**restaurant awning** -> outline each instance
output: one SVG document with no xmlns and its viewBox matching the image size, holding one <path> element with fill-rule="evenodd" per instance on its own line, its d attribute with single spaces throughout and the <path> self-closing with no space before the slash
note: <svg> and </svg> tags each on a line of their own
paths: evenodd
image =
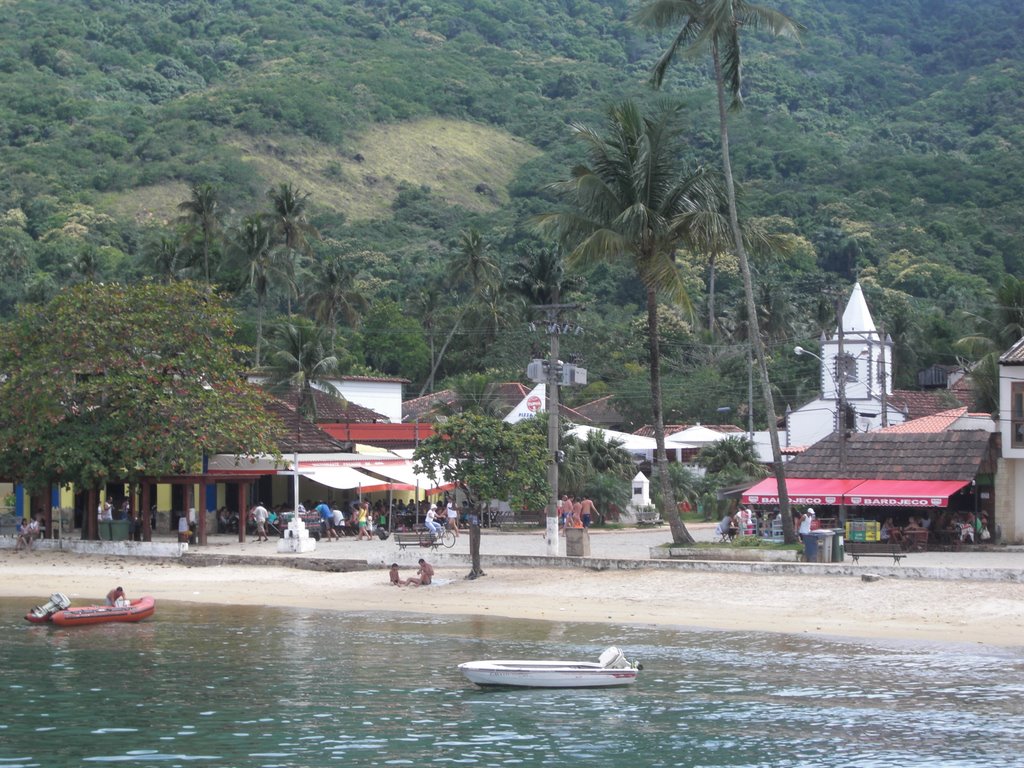
<svg viewBox="0 0 1024 768">
<path fill-rule="evenodd" d="M 821 478 L 787 478 L 787 489 L 791 503 L 803 505 L 836 506 L 843 504 L 861 506 L 946 507 L 949 502 L 949 497 L 967 485 L 969 481 L 874 480 Z M 778 504 L 777 482 L 773 476 L 764 479 L 746 491 L 741 497 L 744 504 Z"/>
<path fill-rule="evenodd" d="M 837 506 L 843 503 L 843 495 L 863 481 L 859 480 L 826 478 L 787 478 L 786 483 L 788 495 L 791 503 L 803 505 Z M 767 477 L 746 491 L 741 498 L 744 504 L 775 504 L 779 502 L 776 477 Z"/>
<path fill-rule="evenodd" d="M 949 497 L 967 485 L 969 481 L 877 480 L 862 481 L 853 489 L 846 493 L 846 503 L 856 506 L 947 507 L 949 502 Z"/>
<path fill-rule="evenodd" d="M 335 467 L 319 467 L 302 472 L 303 475 L 314 482 L 333 488 L 341 490 L 359 489 L 363 492 L 372 492 L 380 490 L 388 490 L 390 484 L 384 483 L 378 478 L 363 473 L 350 467 L 337 466 Z"/>
</svg>

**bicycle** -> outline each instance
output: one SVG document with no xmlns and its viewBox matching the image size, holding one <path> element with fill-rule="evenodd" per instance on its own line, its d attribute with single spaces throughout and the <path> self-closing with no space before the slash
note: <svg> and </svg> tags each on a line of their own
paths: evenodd
<svg viewBox="0 0 1024 768">
<path fill-rule="evenodd" d="M 441 534 L 437 537 L 437 541 L 446 548 L 453 548 L 456 542 L 456 536 L 446 525 Z"/>
</svg>

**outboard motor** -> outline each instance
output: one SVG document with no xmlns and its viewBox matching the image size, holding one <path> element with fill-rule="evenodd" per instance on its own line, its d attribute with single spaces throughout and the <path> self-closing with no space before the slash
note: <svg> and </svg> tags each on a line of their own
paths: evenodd
<svg viewBox="0 0 1024 768">
<path fill-rule="evenodd" d="M 636 661 L 629 661 L 624 655 L 621 650 L 614 646 L 606 649 L 600 656 L 598 661 L 601 667 L 609 669 L 628 669 L 632 668 L 638 670 L 642 669 L 642 665 Z"/>
<path fill-rule="evenodd" d="M 32 609 L 26 617 L 29 621 L 36 622 L 42 622 L 49 621 L 53 614 L 59 611 L 67 609 L 71 603 L 70 599 L 65 595 L 61 593 L 53 593 L 47 602 Z"/>
</svg>

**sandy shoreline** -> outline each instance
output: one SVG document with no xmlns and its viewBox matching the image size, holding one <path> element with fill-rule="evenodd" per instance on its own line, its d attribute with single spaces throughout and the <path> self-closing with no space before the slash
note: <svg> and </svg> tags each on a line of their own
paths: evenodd
<svg viewBox="0 0 1024 768">
<path fill-rule="evenodd" d="M 866 582 L 857 577 L 763 575 L 642 570 L 610 571 L 535 569 L 488 569 L 487 576 L 474 581 L 465 580 L 466 568 L 437 568 L 438 584 L 423 588 L 389 586 L 386 569 L 349 573 L 332 573 L 273 567 L 237 565 L 193 567 L 177 562 L 46 552 L 18 553 L 0 553 L 6 578 L 0 584 L 0 597 L 25 598 L 25 610 L 56 592 L 66 593 L 76 605 L 99 600 L 112 586 L 123 585 L 130 596 L 149 594 L 161 600 L 218 604 L 268 604 L 330 610 L 368 610 L 455 615 L 478 614 L 539 620 L 647 625 L 976 644 L 1010 647 L 1024 646 L 1024 584 L 995 582 L 938 582 L 897 579 Z M 273 584 L 273 589 L 253 589 L 257 583 Z M 403 568 L 403 577 L 413 575 L 413 568 Z"/>
</svg>

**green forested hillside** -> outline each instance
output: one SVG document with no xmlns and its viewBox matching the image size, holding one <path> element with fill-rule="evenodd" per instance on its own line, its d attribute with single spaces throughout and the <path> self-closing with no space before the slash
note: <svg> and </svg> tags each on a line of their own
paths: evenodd
<svg viewBox="0 0 1024 768">
<path fill-rule="evenodd" d="M 553 203 L 544 185 L 567 175 L 583 153 L 567 136 L 570 121 L 600 126 L 604 107 L 623 98 L 654 99 L 646 79 L 667 38 L 655 38 L 630 22 L 638 2 L 574 0 L 162 0 L 3 0 L 0 8 L 0 314 L 77 281 L 202 276 L 197 233 L 179 222 L 179 206 L 198 185 L 209 184 L 220 200 L 218 231 L 212 241 L 212 277 L 255 323 L 265 304 L 268 326 L 279 312 L 314 310 L 329 264 L 341 264 L 350 288 L 368 303 L 338 321 L 337 345 L 348 369 L 407 376 L 414 395 L 429 382 L 485 370 L 500 378 L 516 377 L 547 340 L 526 325 L 531 314 L 505 290 L 476 291 L 463 267 L 468 253 L 484 254 L 509 276 L 526 249 L 542 247 L 529 218 Z M 758 279 L 780 401 L 797 403 L 814 383 L 789 354 L 794 343 L 816 339 L 831 312 L 827 290 L 861 279 L 877 317 L 897 343 L 896 377 L 906 386 L 919 366 L 956 361 L 955 340 L 976 331 L 986 334 L 1001 280 L 1022 274 L 1024 14 L 1011 0 L 890 0 L 794 0 L 776 5 L 806 27 L 802 43 L 745 37 L 745 109 L 730 124 L 744 216 L 792 237 L 793 255 L 758 262 Z M 704 331 L 708 272 L 702 254 L 683 254 L 696 313 L 665 318 L 668 421 L 717 418 L 717 407 L 745 403 L 747 373 L 736 269 L 727 256 L 716 265 L 716 329 Z M 588 273 L 575 320 L 587 330 L 562 346 L 591 370 L 592 387 L 579 398 L 613 391 L 624 410 L 644 419 L 641 288 L 625 264 Z M 270 210 L 267 192 L 283 183 L 309 195 L 305 206 L 321 238 L 291 255 L 294 280 L 270 279 L 262 295 L 236 245 L 245 216 Z M 717 117 L 705 60 L 674 65 L 665 92 L 687 103 L 684 155 L 717 168 Z"/>
</svg>

